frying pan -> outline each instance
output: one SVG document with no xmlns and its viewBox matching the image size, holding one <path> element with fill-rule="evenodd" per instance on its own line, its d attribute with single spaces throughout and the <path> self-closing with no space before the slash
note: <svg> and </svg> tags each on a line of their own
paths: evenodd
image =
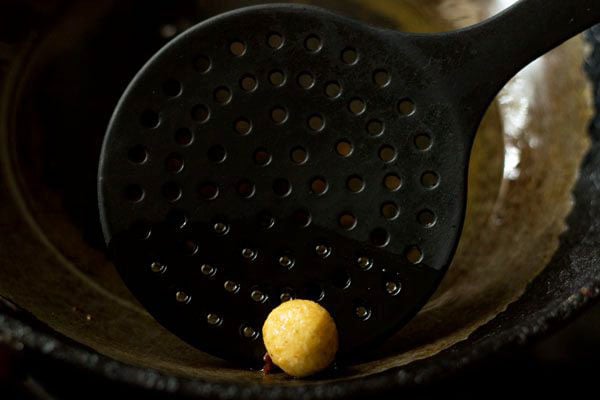
<svg viewBox="0 0 600 400">
<path fill-rule="evenodd" d="M 166 393 L 195 398 L 343 398 L 389 394 L 416 384 L 430 383 L 508 345 L 524 342 L 560 325 L 596 297 L 600 288 L 597 241 L 600 237 L 596 220 L 600 207 L 596 202 L 600 156 L 595 140 L 588 151 L 585 129 L 589 123 L 588 88 L 580 71 L 582 43 L 575 40 L 532 67 L 534 72 L 563 77 L 555 82 L 535 82 L 526 74 L 511 84 L 488 117 L 488 142 L 480 143 L 480 160 L 497 175 L 474 176 L 480 189 L 471 200 L 471 237 L 486 236 L 477 223 L 480 213 L 518 238 L 529 237 L 529 241 L 514 240 L 499 244 L 497 249 L 509 255 L 495 254 L 492 261 L 484 257 L 489 248 L 477 249 L 478 241 L 464 242 L 458 254 L 475 250 L 486 275 L 496 271 L 510 279 L 486 281 L 479 275 L 468 275 L 472 287 L 486 287 L 470 304 L 450 289 L 461 275 L 475 273 L 459 263 L 453 267 L 446 286 L 404 334 L 388 343 L 378 353 L 324 379 L 292 382 L 278 375 L 264 382 L 259 374 L 193 352 L 156 327 L 148 330 L 145 317 L 117 278 L 103 248 L 94 209 L 94 165 L 108 117 L 123 88 L 140 65 L 177 30 L 237 4 L 118 2 L 98 2 L 94 6 L 57 1 L 41 4 L 22 2 L 7 5 L 8 22 L 21 21 L 0 37 L 2 43 L 1 186 L 7 189 L 0 194 L 0 252 L 5 260 L 0 277 L 0 295 L 7 300 L 0 307 L 0 341 L 14 349 L 35 378 L 52 392 L 60 392 L 75 382 L 88 386 L 88 396 L 99 397 L 125 390 L 132 395 L 157 396 Z M 452 24 L 468 24 L 484 17 L 484 10 L 494 2 L 444 2 L 448 15 L 435 25 L 418 22 L 435 19 L 436 7 L 417 7 L 413 1 L 402 2 L 404 19 L 400 22 L 384 17 L 400 6 L 382 0 L 370 8 L 364 3 L 348 6 L 333 2 L 325 4 L 351 16 L 369 18 L 372 23 L 395 26 L 410 30 L 434 30 L 450 28 Z M 547 95 L 569 92 L 547 108 L 564 117 L 560 136 L 553 132 L 550 120 L 535 126 L 548 136 L 519 136 L 518 120 L 507 118 L 505 107 L 517 107 L 519 85 Z M 528 235 L 513 229 L 519 226 L 510 216 L 510 206 L 544 218 L 546 228 Z M 430 325 L 444 308 L 461 306 L 480 316 L 476 322 L 461 317 Z M 514 198 L 515 189 L 546 190 L 534 205 L 529 197 Z M 587 64 L 592 79 L 600 80 L 600 56 Z M 499 144 L 500 154 L 487 152 L 498 139 L 497 130 L 505 133 Z M 176 365 L 160 350 L 163 345 L 175 350 Z M 527 109 L 540 119 L 542 112 L 533 101 Z M 514 202 L 505 205 L 487 199 L 507 198 Z M 146 351 L 146 356 L 131 356 L 139 347 Z M 121 320 L 108 312 L 111 307 L 120 311 Z M 143 38 L 126 36 L 130 31 L 139 31 Z M 514 152 L 521 151 L 520 164 L 514 162 Z M 127 48 L 131 42 L 139 42 L 143 48 Z M 210 367 L 195 366 L 199 359 Z M 118 341 L 124 336 L 133 338 L 128 342 Z M 75 110 L 76 118 L 64 118 Z M 553 160 L 543 165 L 543 157 Z M 534 226 L 538 218 L 526 222 Z"/>
</svg>

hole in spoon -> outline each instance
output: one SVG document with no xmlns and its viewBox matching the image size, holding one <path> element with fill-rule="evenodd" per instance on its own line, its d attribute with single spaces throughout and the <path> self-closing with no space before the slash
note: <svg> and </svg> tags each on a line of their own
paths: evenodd
<svg viewBox="0 0 600 400">
<path fill-rule="evenodd" d="M 385 229 L 381 228 L 377 228 L 371 232 L 370 238 L 372 243 L 376 246 L 379 247 L 386 247 L 389 243 L 391 238 L 390 235 Z"/>
<path fill-rule="evenodd" d="M 247 49 L 247 47 L 245 43 L 241 41 L 237 40 L 232 42 L 231 43 L 229 47 L 230 53 L 236 57 L 241 57 L 246 53 Z"/>
<path fill-rule="evenodd" d="M 398 104 L 398 110 L 400 114 L 400 115 L 405 117 L 410 116 L 414 114 L 416 110 L 416 106 L 414 102 L 410 99 L 406 98 L 401 100 Z"/>
<path fill-rule="evenodd" d="M 363 179 L 361 177 L 357 175 L 352 175 L 354 176 L 349 177 L 346 184 L 348 189 L 352 192 L 354 193 L 358 193 L 362 192 L 365 188 L 365 183 Z"/>
<path fill-rule="evenodd" d="M 192 108 L 191 115 L 194 120 L 200 123 L 207 123 L 210 117 L 210 110 L 207 106 L 202 104 L 198 104 Z"/>
<path fill-rule="evenodd" d="M 315 84 L 315 79 L 313 75 L 308 72 L 304 72 L 299 74 L 297 79 L 298 85 L 302 88 L 307 90 L 312 88 Z"/>
<path fill-rule="evenodd" d="M 258 82 L 256 78 L 252 75 L 248 74 L 242 77 L 240 81 L 240 87 L 246 92 L 252 92 L 256 90 L 258 86 Z"/>
<path fill-rule="evenodd" d="M 430 228 L 434 226 L 436 223 L 437 218 L 434 212 L 430 210 L 426 209 L 421 211 L 420 211 L 417 216 L 418 221 L 422 226 L 426 228 Z"/>
<path fill-rule="evenodd" d="M 321 38 L 316 35 L 312 34 L 314 35 L 309 35 L 305 40 L 305 49 L 312 53 L 316 53 L 320 51 L 322 48 L 323 44 Z"/>
<path fill-rule="evenodd" d="M 350 48 L 347 48 L 342 51 L 341 58 L 344 63 L 348 65 L 354 65 L 358 62 L 359 58 L 359 55 L 357 50 L 353 48 L 349 47 Z"/>
<path fill-rule="evenodd" d="M 383 69 L 377 69 L 373 74 L 373 81 L 378 87 L 383 88 L 389 85 L 391 81 L 391 77 L 388 71 L 387 71 Z"/>
<path fill-rule="evenodd" d="M 417 265 L 415 264 L 420 264 L 423 260 L 424 256 L 422 251 L 418 246 L 414 245 L 413 245 L 407 248 L 405 252 L 405 256 L 408 261 L 412 264 Z"/>
<path fill-rule="evenodd" d="M 202 55 L 197 55 L 193 61 L 193 65 L 195 70 L 202 74 L 205 74 L 209 72 L 212 66 L 212 62 L 210 58 L 208 56 Z"/>
<path fill-rule="evenodd" d="M 352 155 L 353 150 L 353 146 L 351 142 L 347 140 L 340 140 L 336 145 L 336 151 L 338 155 L 345 158 L 350 156 L 351 155 Z"/>
<path fill-rule="evenodd" d="M 308 160 L 308 152 L 302 147 L 298 146 L 293 149 L 292 150 L 290 154 L 292 161 L 296 164 L 300 165 L 305 164 Z"/>
<path fill-rule="evenodd" d="M 141 145 L 139 145 L 132 147 L 128 152 L 128 157 L 129 161 L 135 164 L 142 164 L 147 161 L 148 155 L 147 151 L 145 147 Z"/>
<path fill-rule="evenodd" d="M 320 196 L 324 195 L 328 190 L 329 186 L 325 178 L 319 177 L 312 179 L 310 187 L 311 191 L 314 195 Z"/>
<path fill-rule="evenodd" d="M 160 118 L 158 113 L 152 110 L 145 110 L 142 114 L 140 118 L 140 122 L 143 127 L 146 128 L 150 129 L 155 128 L 159 125 L 160 121 Z"/>
<path fill-rule="evenodd" d="M 286 81 L 286 76 L 284 72 L 280 70 L 274 70 L 269 73 L 269 80 L 272 85 L 276 87 L 280 87 L 284 85 Z"/>
<path fill-rule="evenodd" d="M 252 122 L 246 118 L 239 118 L 235 123 L 234 128 L 237 133 L 243 136 L 249 135 L 252 130 Z"/>
<path fill-rule="evenodd" d="M 309 118 L 307 123 L 310 130 L 314 132 L 319 132 L 323 130 L 325 126 L 325 120 L 323 116 L 319 114 L 315 114 L 310 117 Z"/>
<path fill-rule="evenodd" d="M 182 129 L 178 129 L 175 133 L 175 142 L 181 146 L 187 146 L 191 145 L 194 139 L 193 133 L 187 128 L 180 128 Z"/>
<path fill-rule="evenodd" d="M 291 184 L 287 179 L 279 178 L 274 181 L 273 186 L 273 190 L 275 194 L 279 197 L 287 197 L 291 194 L 292 190 L 292 186 Z"/>
<path fill-rule="evenodd" d="M 283 124 L 287 121 L 288 117 L 288 113 L 286 109 L 282 107 L 276 107 L 271 110 L 271 118 L 274 123 L 279 125 Z"/>
<path fill-rule="evenodd" d="M 387 202 L 382 205 L 381 209 L 381 213 L 383 217 L 389 220 L 394 220 L 398 218 L 400 214 L 400 211 L 398 207 L 395 203 L 391 202 Z"/>
<path fill-rule="evenodd" d="M 222 86 L 215 89 L 214 94 L 214 98 L 215 102 L 221 105 L 225 105 L 231 102 L 232 96 L 231 90 L 228 87 Z"/>
<path fill-rule="evenodd" d="M 270 34 L 269 35 L 267 39 L 267 43 L 269 47 L 275 50 L 277 50 L 283 47 L 285 41 L 283 35 L 279 34 L 281 33 L 274 32 Z"/>
<path fill-rule="evenodd" d="M 342 88 L 340 83 L 336 81 L 331 81 L 326 84 L 325 89 L 325 94 L 331 99 L 335 99 L 339 97 L 342 93 Z"/>
<path fill-rule="evenodd" d="M 417 135 L 416 134 L 414 141 L 415 147 L 420 151 L 426 151 L 432 148 L 432 140 L 430 136 L 426 134 L 422 133 Z"/>
<path fill-rule="evenodd" d="M 422 175 L 421 179 L 421 183 L 424 187 L 428 189 L 432 189 L 436 188 L 439 184 L 440 179 L 438 174 L 436 172 L 432 171 L 427 171 Z"/>
<path fill-rule="evenodd" d="M 339 219 L 339 223 L 340 227 L 344 229 L 349 231 L 354 229 L 357 225 L 357 220 L 355 216 L 351 213 L 347 212 L 340 215 Z"/>
<path fill-rule="evenodd" d="M 348 107 L 351 113 L 358 116 L 359 115 L 363 114 L 366 110 L 366 105 L 365 101 L 359 98 L 354 98 L 349 102 Z"/>
<path fill-rule="evenodd" d="M 181 94 L 182 90 L 182 86 L 180 82 L 174 79 L 171 79 L 166 81 L 163 85 L 163 92 L 169 97 L 176 97 Z"/>
<path fill-rule="evenodd" d="M 209 160 L 215 163 L 221 163 L 225 161 L 227 157 L 227 152 L 225 148 L 223 146 L 219 145 L 215 145 L 211 147 L 210 147 L 207 153 Z"/>
<path fill-rule="evenodd" d="M 145 193 L 142 187 L 138 185 L 134 184 L 131 184 L 126 187 L 124 191 L 124 196 L 127 201 L 134 203 L 138 203 L 142 201 L 144 197 Z"/>
<path fill-rule="evenodd" d="M 255 151 L 254 156 L 254 161 L 257 165 L 262 166 L 266 166 L 270 164 L 272 160 L 272 155 L 264 148 L 260 148 Z"/>
<path fill-rule="evenodd" d="M 389 191 L 394 192 L 398 191 L 401 188 L 402 184 L 402 180 L 398 175 L 394 174 L 388 174 L 384 179 L 384 185 Z"/>
</svg>

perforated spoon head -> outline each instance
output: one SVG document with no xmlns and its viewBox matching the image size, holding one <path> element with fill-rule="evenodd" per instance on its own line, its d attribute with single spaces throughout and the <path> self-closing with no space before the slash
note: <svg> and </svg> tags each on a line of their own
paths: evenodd
<svg viewBox="0 0 600 400">
<path fill-rule="evenodd" d="M 113 116 L 104 144 L 99 173 L 100 207 L 104 233 L 123 278 L 144 306 L 168 329 L 202 350 L 229 359 L 259 363 L 264 353 L 259 331 L 271 308 L 293 297 L 314 299 L 330 311 L 339 327 L 341 356 L 360 353 L 392 334 L 415 315 L 432 294 L 449 266 L 459 239 L 466 206 L 467 169 L 474 132 L 494 90 L 484 91 L 472 107 L 467 99 L 481 87 L 463 84 L 468 76 L 452 61 L 463 41 L 448 36 L 445 51 L 431 37 L 404 34 L 370 27 L 316 8 L 280 4 L 242 9 L 213 18 L 183 33 L 148 62 L 128 87 Z"/>
</svg>

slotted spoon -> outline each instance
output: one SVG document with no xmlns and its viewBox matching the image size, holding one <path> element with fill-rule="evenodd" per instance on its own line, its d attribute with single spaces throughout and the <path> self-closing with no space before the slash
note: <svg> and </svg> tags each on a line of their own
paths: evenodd
<svg viewBox="0 0 600 400">
<path fill-rule="evenodd" d="M 448 268 L 460 237 L 466 206 L 467 171 L 472 143 L 482 116 L 502 85 L 529 62 L 600 20 L 599 0 L 524 0 L 487 22 L 461 31 L 428 35 L 409 34 L 371 27 L 320 9 L 301 5 L 266 5 L 237 10 L 205 21 L 177 37 L 149 61 L 130 84 L 117 107 L 107 133 L 101 157 L 98 182 L 101 217 L 105 237 L 124 280 L 146 308 L 168 329 L 202 350 L 229 359 L 258 364 L 265 353 L 259 331 L 270 309 L 293 297 L 317 300 L 333 314 L 339 329 L 342 358 L 365 351 L 399 329 L 425 304 Z"/>
</svg>

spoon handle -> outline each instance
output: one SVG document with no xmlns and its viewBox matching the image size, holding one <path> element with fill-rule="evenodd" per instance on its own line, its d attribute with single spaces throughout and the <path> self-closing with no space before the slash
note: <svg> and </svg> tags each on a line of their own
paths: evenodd
<svg viewBox="0 0 600 400">
<path fill-rule="evenodd" d="M 451 89 L 454 93 L 460 93 L 458 100 L 464 108 L 468 118 L 478 121 L 500 89 L 518 72 L 534 60 L 571 38 L 600 22 L 600 0 L 522 0 L 511 7 L 484 22 L 455 32 L 444 34 L 448 40 L 450 54 L 446 51 L 446 56 L 453 57 L 453 68 L 449 69 Z"/>
</svg>

